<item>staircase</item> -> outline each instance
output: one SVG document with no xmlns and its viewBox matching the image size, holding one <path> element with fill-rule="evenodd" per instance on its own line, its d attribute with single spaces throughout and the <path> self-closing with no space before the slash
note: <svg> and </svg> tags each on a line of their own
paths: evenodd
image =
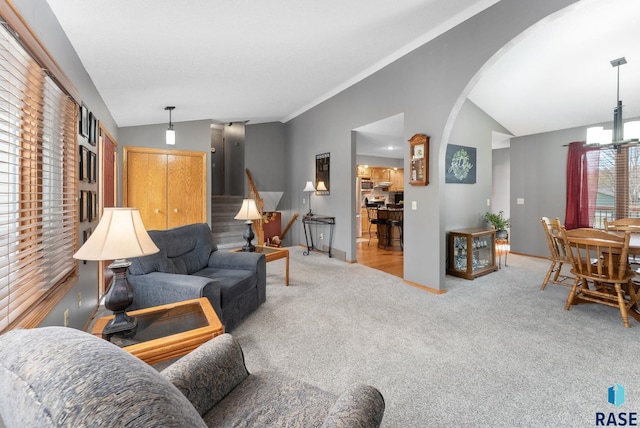
<svg viewBox="0 0 640 428">
<path fill-rule="evenodd" d="M 211 207 L 211 225 L 213 238 L 219 249 L 224 250 L 241 247 L 247 242 L 243 239 L 243 235 L 246 230 L 246 224 L 242 221 L 233 219 L 242 206 L 243 196 L 219 195 L 212 196 Z"/>
</svg>

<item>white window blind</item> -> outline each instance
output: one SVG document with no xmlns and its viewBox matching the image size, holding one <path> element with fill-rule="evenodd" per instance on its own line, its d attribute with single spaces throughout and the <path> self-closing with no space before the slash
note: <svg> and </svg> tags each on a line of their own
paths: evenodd
<svg viewBox="0 0 640 428">
<path fill-rule="evenodd" d="M 38 64 L 4 27 L 0 27 L 0 332 L 40 301 L 46 294 L 74 273 L 76 263 L 72 257 L 76 240 L 76 129 L 76 105 L 41 68 Z"/>
</svg>

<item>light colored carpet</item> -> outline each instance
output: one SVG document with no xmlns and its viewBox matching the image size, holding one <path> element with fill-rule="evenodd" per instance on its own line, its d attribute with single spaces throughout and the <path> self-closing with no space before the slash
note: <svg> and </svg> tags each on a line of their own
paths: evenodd
<svg viewBox="0 0 640 428">
<path fill-rule="evenodd" d="M 631 318 L 631 329 L 625 329 L 616 309 L 594 304 L 574 306 L 569 312 L 563 309 L 569 288 L 550 284 L 544 292 L 539 289 L 548 265 L 545 260 L 509 254 L 509 266 L 473 281 L 447 277 L 447 294 L 437 296 L 406 284 L 399 278 L 361 265 L 342 262 L 319 253 L 303 256 L 301 247 L 291 247 L 290 286 L 284 287 L 284 260 L 268 263 L 267 302 L 232 332 L 242 345 L 249 371 L 276 370 L 338 394 L 353 382 L 371 383 L 381 391 L 386 401 L 383 427 L 444 427 L 461 426 L 494 427 L 574 427 L 595 426 L 595 412 L 636 412 L 640 410 L 640 324 Z M 617 382 L 626 388 L 626 403 L 617 408 L 607 403 L 607 389 Z"/>
</svg>

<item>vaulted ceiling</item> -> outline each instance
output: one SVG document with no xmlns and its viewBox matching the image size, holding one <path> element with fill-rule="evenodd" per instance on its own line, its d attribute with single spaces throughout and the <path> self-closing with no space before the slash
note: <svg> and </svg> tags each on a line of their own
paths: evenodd
<svg viewBox="0 0 640 428">
<path fill-rule="evenodd" d="M 287 121 L 497 2 L 493 0 L 348 0 L 281 0 L 273 3 L 260 0 L 192 0 L 183 3 L 170 0 L 47 0 L 117 123 L 120 127 L 167 122 L 168 116 L 163 107 L 174 104 L 173 122 L 207 119 L 223 122 L 238 121 L 262 122 Z M 610 120 L 616 97 L 616 71 L 608 62 L 624 55 L 629 63 L 621 67 L 620 90 L 627 116 L 640 116 L 640 32 L 636 29 L 640 11 L 639 0 L 581 0 L 519 36 L 486 66 L 469 98 L 516 136 L 537 133 Z"/>
</svg>

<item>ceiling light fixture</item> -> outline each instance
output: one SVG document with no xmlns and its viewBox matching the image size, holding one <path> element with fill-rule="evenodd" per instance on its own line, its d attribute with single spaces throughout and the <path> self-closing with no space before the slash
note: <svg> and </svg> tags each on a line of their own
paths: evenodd
<svg viewBox="0 0 640 428">
<path fill-rule="evenodd" d="M 617 104 L 614 110 L 614 114 L 613 129 L 604 129 L 604 127 L 591 127 L 587 129 L 587 140 L 586 145 L 591 146 L 612 146 L 619 149 L 622 145 L 633 145 L 638 144 L 640 136 L 640 121 L 631 121 L 623 124 L 622 117 L 622 102 L 620 99 L 620 66 L 627 63 L 625 56 L 611 61 L 612 67 L 617 68 Z M 627 139 L 623 136 L 627 134 Z"/>
<path fill-rule="evenodd" d="M 171 119 L 171 113 L 175 108 L 175 106 L 168 106 L 164 109 L 169 111 L 169 127 L 166 131 L 166 144 L 169 145 L 175 145 L 175 130 L 173 129 L 173 125 Z"/>
</svg>

